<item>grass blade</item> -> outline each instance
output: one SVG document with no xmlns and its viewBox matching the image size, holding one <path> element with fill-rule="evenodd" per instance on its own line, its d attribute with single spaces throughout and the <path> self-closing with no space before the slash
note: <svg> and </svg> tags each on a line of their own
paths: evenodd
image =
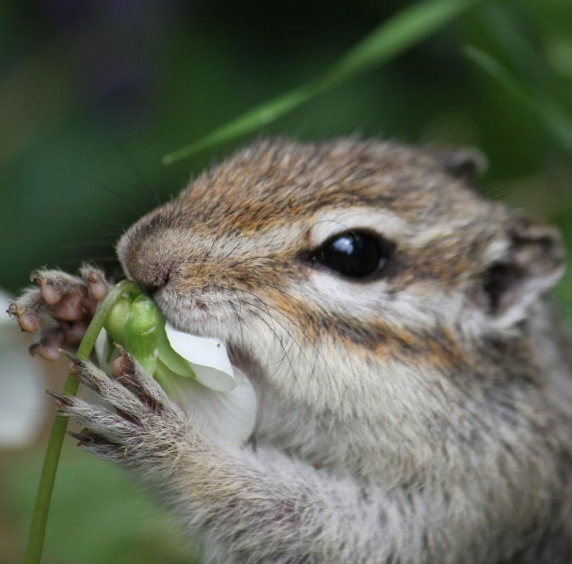
<svg viewBox="0 0 572 564">
<path fill-rule="evenodd" d="M 510 71 L 494 58 L 475 47 L 470 46 L 465 48 L 465 55 L 483 70 L 492 77 L 514 96 L 531 109 L 537 116 L 554 139 L 562 149 L 572 154 L 572 121 L 563 110 L 545 96 L 538 92 L 528 90 Z"/>
<path fill-rule="evenodd" d="M 166 154 L 161 161 L 168 165 L 206 149 L 247 134 L 271 123 L 307 102 L 322 92 L 369 70 L 382 65 L 438 30 L 454 19 L 481 2 L 483 0 L 426 0 L 406 9 L 382 24 L 355 46 L 335 64 L 312 81 L 255 107 L 201 139 L 176 151 Z"/>
</svg>

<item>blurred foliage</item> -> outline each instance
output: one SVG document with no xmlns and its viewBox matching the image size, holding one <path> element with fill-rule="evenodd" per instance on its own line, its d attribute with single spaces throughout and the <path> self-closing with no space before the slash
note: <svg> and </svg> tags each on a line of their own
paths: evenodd
<svg viewBox="0 0 572 564">
<path fill-rule="evenodd" d="M 346 82 L 373 68 L 383 65 L 478 4 L 482 0 L 425 0 L 399 12 L 396 16 L 388 18 L 332 65 L 309 82 L 297 88 L 261 104 L 249 110 L 198 141 L 165 155 L 161 161 L 165 164 L 171 164 L 185 158 L 228 141 L 234 140 L 270 124 L 312 100 L 327 90 Z"/>
<path fill-rule="evenodd" d="M 139 216 L 178 191 L 193 175 L 246 140 L 230 143 L 168 167 L 161 165 L 162 154 L 200 139 L 252 107 L 311 81 L 381 23 L 412 3 L 407 0 L 287 3 L 165 0 L 157 3 L 150 0 L 4 0 L 0 5 L 0 286 L 15 292 L 28 283 L 28 272 L 41 265 L 72 270 L 83 260 L 93 260 L 116 272 L 113 244 L 119 234 Z M 539 105 L 559 109 L 558 127 L 572 120 L 572 3 L 567 0 L 510 0 L 484 3 L 386 65 L 331 89 L 262 130 L 262 134 L 282 133 L 304 140 L 359 133 L 365 136 L 382 136 L 406 142 L 479 146 L 490 158 L 490 169 L 481 181 L 484 193 L 559 225 L 572 249 L 572 164 L 569 152 L 549 130 Z M 69 448 L 63 457 L 47 539 L 45 563 L 100 562 L 162 562 L 170 564 L 186 561 L 173 529 L 123 474 Z M 44 444 L 29 453 L 0 453 L 0 562 L 17 562 L 22 554 Z M 521 98 L 463 54 L 469 45 L 499 65 L 533 98 Z M 572 278 L 568 275 L 559 289 L 568 311 L 572 311 Z"/>
<path fill-rule="evenodd" d="M 48 525 L 44 560 L 45 564 L 67 563 L 98 564 L 154 564 L 158 562 L 170 564 L 192 564 L 183 541 L 176 526 L 165 517 L 123 472 L 92 457 L 78 455 L 71 440 L 64 452 L 57 482 L 61 488 L 54 498 Z M 0 476 L 10 487 L 6 492 L 0 510 L 0 562 L 12 563 L 24 561 L 23 545 L 13 541 L 27 538 L 30 515 L 32 511 L 43 452 L 17 458 Z"/>
</svg>

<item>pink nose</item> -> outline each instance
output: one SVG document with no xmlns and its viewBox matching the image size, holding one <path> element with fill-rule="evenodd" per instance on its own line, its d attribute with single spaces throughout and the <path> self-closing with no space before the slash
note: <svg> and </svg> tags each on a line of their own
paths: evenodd
<svg viewBox="0 0 572 564">
<path fill-rule="evenodd" d="M 164 287 L 168 283 L 170 276 L 170 271 L 165 272 L 161 270 L 157 272 L 157 276 L 153 277 L 144 281 L 139 281 L 139 283 L 144 289 L 147 293 L 152 295 Z"/>
<path fill-rule="evenodd" d="M 153 252 L 151 257 L 144 249 L 139 249 L 138 253 L 125 263 L 128 273 L 134 281 L 141 285 L 146 292 L 151 295 L 162 289 L 170 281 L 174 268 L 174 262 L 171 257 L 159 257 Z"/>
<path fill-rule="evenodd" d="M 143 287 L 149 294 L 153 294 L 162 289 L 170 280 L 181 261 L 181 250 L 176 246 L 177 238 L 164 227 L 164 218 L 157 214 L 149 220 L 142 219 L 141 222 L 132 227 L 121 239 L 117 248 L 117 252 L 126 274 Z"/>
<path fill-rule="evenodd" d="M 172 268 L 170 264 L 161 263 L 163 264 L 149 264 L 142 268 L 136 268 L 135 272 L 131 272 L 133 277 L 144 289 L 147 293 L 151 295 L 162 289 L 169 281 L 171 276 Z"/>
</svg>

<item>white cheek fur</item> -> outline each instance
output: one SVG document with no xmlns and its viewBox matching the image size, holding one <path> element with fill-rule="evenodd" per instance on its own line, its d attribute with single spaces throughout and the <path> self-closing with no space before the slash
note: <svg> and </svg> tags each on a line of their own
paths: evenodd
<svg viewBox="0 0 572 564">
<path fill-rule="evenodd" d="M 310 230 L 309 242 L 312 247 L 316 248 L 333 235 L 354 229 L 370 229 L 389 239 L 405 236 L 410 230 L 407 222 L 395 214 L 385 210 L 373 210 L 366 208 L 355 208 L 346 210 L 326 212 L 318 215 Z"/>
<path fill-rule="evenodd" d="M 401 290 L 397 293 L 392 293 L 390 284 L 383 280 L 361 283 L 352 282 L 324 270 L 315 270 L 308 281 L 291 288 L 289 292 L 304 296 L 312 305 L 313 309 L 326 311 L 344 318 L 357 319 L 361 322 L 372 322 L 379 320 L 398 326 L 410 325 L 414 328 L 430 327 L 435 325 L 436 320 L 443 321 L 452 319 L 458 312 L 460 301 L 453 296 L 446 296 L 434 286 L 429 287 L 425 284 L 418 283 Z"/>
</svg>

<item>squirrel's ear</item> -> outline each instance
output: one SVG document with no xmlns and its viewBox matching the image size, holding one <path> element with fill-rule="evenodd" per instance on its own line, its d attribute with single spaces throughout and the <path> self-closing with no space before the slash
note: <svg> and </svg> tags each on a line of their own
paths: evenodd
<svg viewBox="0 0 572 564">
<path fill-rule="evenodd" d="M 456 178 L 469 179 L 485 172 L 488 166 L 488 162 L 486 156 L 475 148 L 461 148 L 455 149 L 444 146 L 426 146 L 421 150 L 435 161 L 448 173 Z"/>
<path fill-rule="evenodd" d="M 509 228 L 507 249 L 485 270 L 481 283 L 483 301 L 487 314 L 492 317 L 497 325 L 506 327 L 524 318 L 528 307 L 544 293 L 558 282 L 564 271 L 564 251 L 558 230 L 551 226 L 539 224 L 518 218 Z"/>
</svg>

